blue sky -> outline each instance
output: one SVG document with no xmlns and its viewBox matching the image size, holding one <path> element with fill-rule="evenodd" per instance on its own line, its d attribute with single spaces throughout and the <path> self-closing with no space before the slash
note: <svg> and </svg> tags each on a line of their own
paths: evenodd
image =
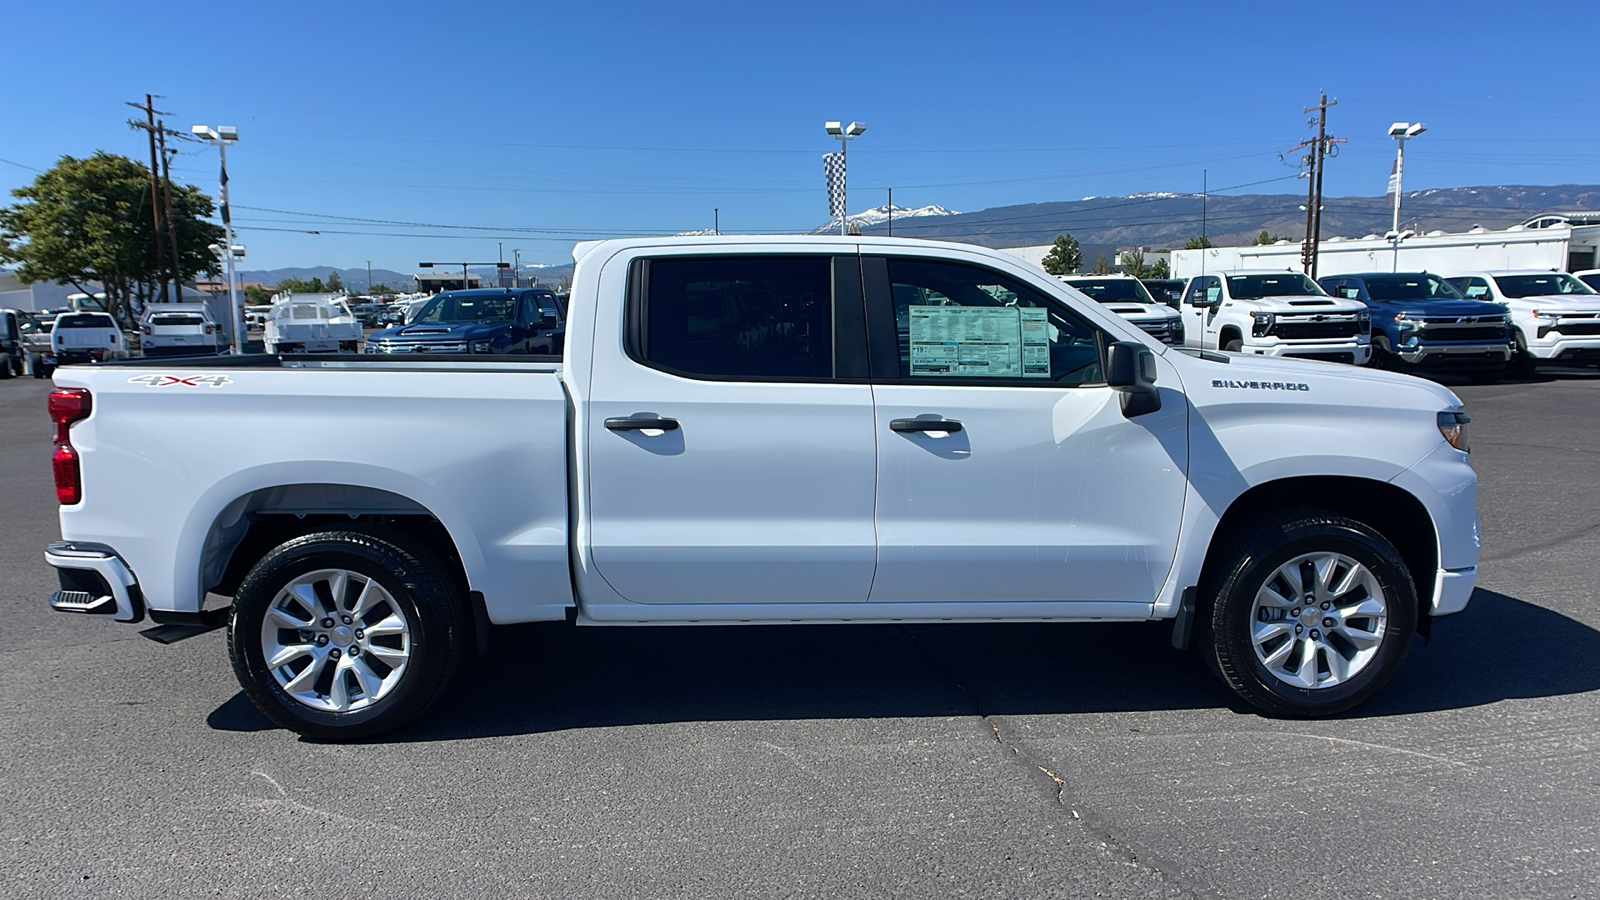
<svg viewBox="0 0 1600 900">
<path fill-rule="evenodd" d="M 410 272 L 418 260 L 489 260 L 520 247 L 525 262 L 567 262 L 573 239 L 710 228 L 718 208 L 723 232 L 805 231 L 828 219 L 820 155 L 838 147 L 822 130 L 825 119 L 866 121 L 869 131 L 850 146 L 850 211 L 884 204 L 891 186 L 897 206 L 936 204 L 959 210 L 1151 191 L 1199 191 L 1204 169 L 1213 189 L 1264 182 L 1235 192 L 1299 193 L 1302 184 L 1277 156 L 1310 135 L 1304 113 L 1323 90 L 1336 99 L 1329 130 L 1348 140 L 1324 177 L 1328 196 L 1383 194 L 1395 147 L 1386 130 L 1392 121 L 1425 121 L 1430 131 L 1408 145 L 1405 189 L 1496 184 L 1600 183 L 1600 97 L 1585 74 L 1588 39 L 1568 31 L 1593 21 L 1594 2 L 1261 4 L 997 2 L 497 3 L 132 3 L 93 0 L 86 3 L 18 3 L 6 16 L 10 90 L 0 145 L 0 185 L 7 194 L 61 157 L 103 150 L 148 158 L 125 102 L 153 92 L 179 131 L 197 123 L 237 125 L 242 139 L 229 153 L 233 203 L 249 269 L 299 265 L 375 266 Z M 177 158 L 174 176 L 216 192 L 216 150 L 195 144 Z"/>
</svg>

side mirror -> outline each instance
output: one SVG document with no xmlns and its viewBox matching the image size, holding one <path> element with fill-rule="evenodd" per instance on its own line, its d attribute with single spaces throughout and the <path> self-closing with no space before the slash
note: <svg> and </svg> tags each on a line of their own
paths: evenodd
<svg viewBox="0 0 1600 900">
<path fill-rule="evenodd" d="M 1156 361 L 1154 352 L 1137 342 L 1124 341 L 1111 344 L 1108 350 L 1107 367 L 1107 384 L 1119 393 L 1122 411 L 1125 417 L 1132 418 L 1154 412 L 1161 408 L 1160 394 L 1156 384 Z"/>
</svg>

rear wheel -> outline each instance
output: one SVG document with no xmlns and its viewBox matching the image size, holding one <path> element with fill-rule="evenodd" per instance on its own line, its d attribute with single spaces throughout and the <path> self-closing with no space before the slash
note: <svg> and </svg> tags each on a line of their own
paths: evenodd
<svg viewBox="0 0 1600 900">
<path fill-rule="evenodd" d="M 1418 603 L 1412 579 L 1396 549 L 1381 535 L 1363 523 L 1333 513 L 1304 509 L 1267 516 L 1250 527 L 1225 550 L 1208 580 L 1210 646 L 1204 652 L 1210 665 L 1230 688 L 1252 705 L 1274 715 L 1310 717 L 1342 712 L 1367 700 L 1392 678 L 1406 658 L 1417 623 Z"/>
<path fill-rule="evenodd" d="M 17 361 L 9 353 L 0 364 L 0 379 L 8 379 L 17 373 Z"/>
<path fill-rule="evenodd" d="M 432 702 L 454 671 L 465 631 L 462 607 L 450 576 L 436 557 L 399 535 L 381 531 L 342 530 L 313 533 L 289 540 L 268 553 L 246 576 L 237 593 L 228 634 L 230 658 L 244 692 L 263 713 L 279 725 L 313 738 L 339 740 L 362 738 L 397 728 L 414 718 Z"/>
</svg>

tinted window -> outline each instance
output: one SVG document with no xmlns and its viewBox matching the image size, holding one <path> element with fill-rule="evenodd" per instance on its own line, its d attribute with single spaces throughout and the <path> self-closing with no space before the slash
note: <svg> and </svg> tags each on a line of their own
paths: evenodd
<svg viewBox="0 0 1600 900">
<path fill-rule="evenodd" d="M 1493 294 L 1484 278 L 1454 278 L 1448 280 L 1450 284 L 1462 292 L 1467 299 L 1493 299 Z"/>
<path fill-rule="evenodd" d="M 153 314 L 150 318 L 150 325 L 201 325 L 205 323 L 205 319 L 200 313 L 161 313 Z"/>
<path fill-rule="evenodd" d="M 1497 276 L 1496 280 L 1503 294 L 1512 298 L 1536 296 L 1575 294 L 1593 294 L 1594 290 L 1570 275 L 1563 273 L 1552 273 L 1548 274 L 1511 276 Z"/>
<path fill-rule="evenodd" d="M 902 378 L 981 378 L 1005 382 L 1071 386 L 1102 381 L 1099 331 L 1028 286 L 1008 276 L 980 267 L 938 261 L 891 258 L 888 263 L 898 336 Z"/>
<path fill-rule="evenodd" d="M 1227 275 L 1230 296 L 1236 299 L 1257 299 L 1270 296 L 1324 296 L 1319 287 L 1303 274 L 1286 272 L 1280 273 L 1253 275 Z"/>
<path fill-rule="evenodd" d="M 1155 302 L 1139 281 L 1128 279 L 1089 280 L 1083 279 L 1068 279 L 1064 282 L 1073 287 L 1092 299 L 1102 303 L 1117 302 L 1129 302 L 1143 304 L 1151 304 Z"/>
<path fill-rule="evenodd" d="M 1376 301 L 1417 301 L 1462 299 L 1463 295 L 1452 285 L 1435 275 L 1424 274 L 1420 275 L 1377 275 L 1364 277 L 1369 297 Z"/>
<path fill-rule="evenodd" d="M 86 314 L 65 314 L 57 318 L 57 327 L 65 329 L 74 328 L 111 328 L 115 327 L 109 316 Z"/>
<path fill-rule="evenodd" d="M 819 378 L 832 376 L 831 258 L 827 257 L 769 256 L 667 258 L 650 260 L 643 299 L 642 355 L 648 362 L 683 373 L 723 378 Z"/>
<path fill-rule="evenodd" d="M 431 301 L 413 321 L 432 324 L 480 322 L 485 323 L 510 323 L 515 317 L 517 300 L 508 296 L 455 296 L 444 294 Z"/>
</svg>

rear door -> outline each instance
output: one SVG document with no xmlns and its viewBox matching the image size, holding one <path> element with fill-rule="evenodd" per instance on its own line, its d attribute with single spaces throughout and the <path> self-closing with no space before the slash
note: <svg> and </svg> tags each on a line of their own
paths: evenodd
<svg viewBox="0 0 1600 900">
<path fill-rule="evenodd" d="M 871 596 L 872 602 L 1025 604 L 1043 601 L 1107 604 L 1150 604 L 1156 599 L 1173 563 L 1186 486 L 1187 410 L 1180 390 L 1166 391 L 1162 410 L 1132 419 L 1124 418 L 1115 392 L 1104 383 L 1102 360 L 1109 336 L 1058 298 L 977 260 L 864 257 L 879 458 L 877 521 L 879 560 Z M 1158 385 L 1178 387 L 1176 371 L 1158 356 Z M 1012 606 L 1004 615 L 1027 616 L 1026 607 Z"/>
<path fill-rule="evenodd" d="M 866 378 L 865 333 L 858 258 L 849 244 L 821 251 L 813 244 L 775 254 L 770 244 L 738 250 L 666 248 L 627 260 L 629 287 L 620 334 L 597 330 L 586 421 L 588 551 L 595 569 L 619 596 L 636 603 L 675 604 L 863 602 L 867 599 L 875 566 L 874 495 L 876 455 L 871 387 Z"/>
</svg>

